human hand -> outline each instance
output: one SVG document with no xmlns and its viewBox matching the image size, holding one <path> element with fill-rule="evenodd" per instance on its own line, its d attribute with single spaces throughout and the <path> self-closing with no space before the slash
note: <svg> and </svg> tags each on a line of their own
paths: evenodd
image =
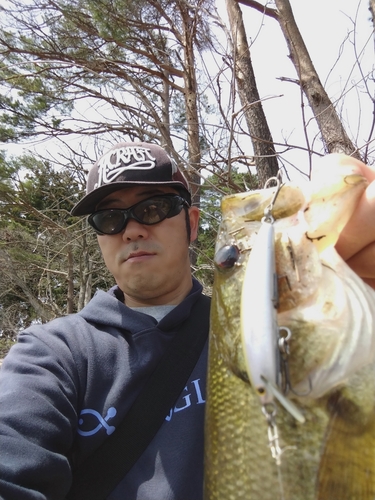
<svg viewBox="0 0 375 500">
<path fill-rule="evenodd" d="M 361 198 L 354 213 L 342 232 L 336 245 L 336 250 L 351 268 L 368 284 L 375 289 L 375 168 L 367 165 L 358 160 L 348 156 L 339 154 L 333 154 L 325 156 L 320 163 L 317 174 L 322 176 L 322 182 L 324 182 L 324 171 L 331 169 L 338 169 L 342 166 L 350 166 L 354 169 L 352 170 L 362 174 L 370 183 Z"/>
</svg>

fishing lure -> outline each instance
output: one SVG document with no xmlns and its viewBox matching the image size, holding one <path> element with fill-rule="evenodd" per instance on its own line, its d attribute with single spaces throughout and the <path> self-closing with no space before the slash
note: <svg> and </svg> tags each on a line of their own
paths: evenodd
<svg viewBox="0 0 375 500">
<path fill-rule="evenodd" d="M 280 328 L 277 321 L 278 291 L 275 257 L 275 240 L 274 219 L 272 215 L 272 210 L 281 186 L 280 180 L 272 177 L 266 184 L 273 180 L 278 183 L 272 200 L 265 210 L 258 233 L 248 259 L 243 281 L 241 299 L 241 337 L 247 371 L 251 384 L 259 396 L 263 407 L 273 402 L 275 397 L 299 422 L 304 422 L 304 417 L 297 407 L 283 395 L 280 388 L 282 375 L 281 370 L 281 357 L 280 348 L 285 337 L 280 336 Z"/>
</svg>

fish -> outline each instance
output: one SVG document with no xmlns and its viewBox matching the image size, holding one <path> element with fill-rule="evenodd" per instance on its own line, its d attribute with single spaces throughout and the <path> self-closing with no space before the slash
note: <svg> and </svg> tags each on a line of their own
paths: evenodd
<svg viewBox="0 0 375 500">
<path fill-rule="evenodd" d="M 368 184 L 365 178 L 347 165 L 326 173 L 324 181 L 301 184 L 276 182 L 277 186 L 225 196 L 221 202 L 222 220 L 218 231 L 215 249 L 215 268 L 211 308 L 205 423 L 204 500 L 350 500 L 374 500 L 375 493 L 375 291 L 348 267 L 335 250 L 335 243 L 354 211 Z M 249 352 L 255 344 L 256 356 Z"/>
</svg>

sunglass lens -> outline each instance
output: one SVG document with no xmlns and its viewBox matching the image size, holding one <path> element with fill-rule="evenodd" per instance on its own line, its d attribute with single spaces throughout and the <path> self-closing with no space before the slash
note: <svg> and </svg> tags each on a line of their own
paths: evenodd
<svg viewBox="0 0 375 500">
<path fill-rule="evenodd" d="M 93 220 L 95 227 L 99 232 L 110 235 L 111 234 L 115 234 L 121 231 L 123 227 L 124 223 L 124 213 L 120 211 L 108 210 L 109 211 L 105 211 L 99 212 L 94 215 Z"/>
<path fill-rule="evenodd" d="M 165 219 L 168 215 L 170 211 L 172 204 L 172 200 L 169 198 L 156 198 L 147 200 L 138 204 L 133 208 L 133 213 L 136 218 L 143 223 L 151 225 L 159 222 Z"/>
</svg>

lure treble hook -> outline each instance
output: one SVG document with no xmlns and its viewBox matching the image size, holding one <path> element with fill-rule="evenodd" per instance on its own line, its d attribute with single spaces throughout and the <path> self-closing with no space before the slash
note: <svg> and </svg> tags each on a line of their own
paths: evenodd
<svg viewBox="0 0 375 500">
<path fill-rule="evenodd" d="M 274 222 L 274 218 L 272 214 L 273 209 L 277 198 L 282 186 L 282 183 L 278 172 L 278 175 L 274 177 L 269 178 L 264 185 L 264 189 L 268 188 L 270 183 L 272 182 L 276 182 L 276 189 L 274 194 L 270 202 L 266 207 L 264 210 L 264 216 L 262 220 L 262 222 L 267 222 L 272 223 Z"/>
</svg>

